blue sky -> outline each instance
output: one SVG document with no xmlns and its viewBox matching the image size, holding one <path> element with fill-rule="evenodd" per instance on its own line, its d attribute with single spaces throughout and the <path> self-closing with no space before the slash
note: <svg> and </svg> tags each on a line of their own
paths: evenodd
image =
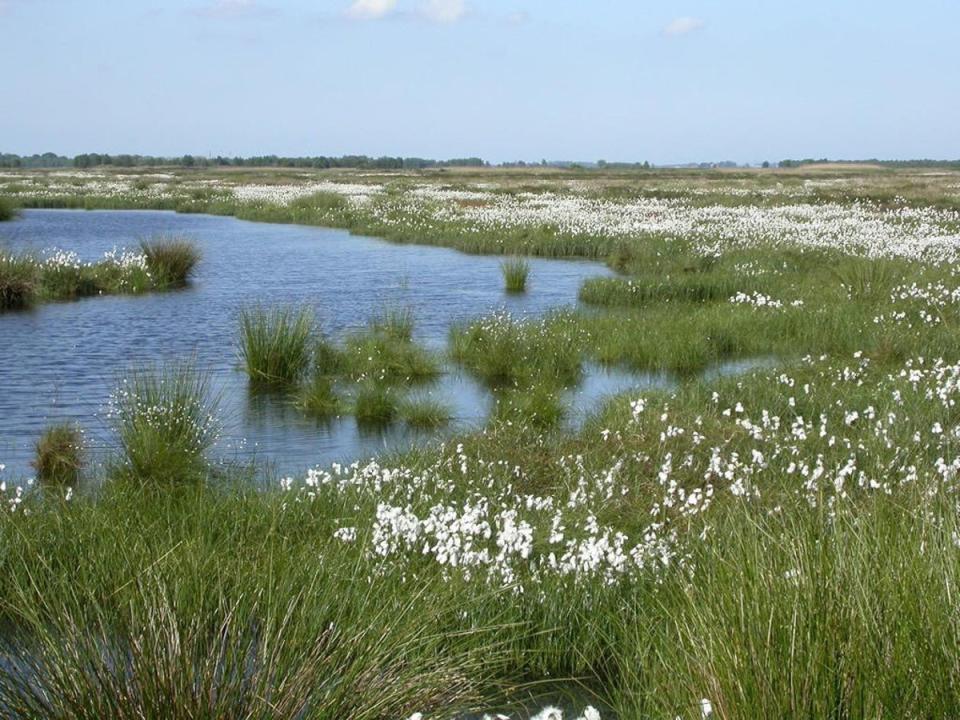
<svg viewBox="0 0 960 720">
<path fill-rule="evenodd" d="M 662 0 L 302 0 L 175 0 L 167 1 L 0 0 L 0 58 L 5 86 L 0 114 L 0 151 L 78 153 L 341 155 L 346 153 L 439 157 L 478 155 L 490 160 L 599 159 L 671 163 L 728 159 L 749 163 L 793 157 L 960 158 L 960 3 L 956 0 L 850 0 Z"/>
</svg>

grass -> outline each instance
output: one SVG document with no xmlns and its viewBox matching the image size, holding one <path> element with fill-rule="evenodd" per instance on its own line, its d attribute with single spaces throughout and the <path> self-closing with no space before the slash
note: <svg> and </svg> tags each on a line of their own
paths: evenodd
<svg viewBox="0 0 960 720">
<path fill-rule="evenodd" d="M 354 401 L 354 407 L 353 411 L 358 425 L 372 427 L 379 427 L 388 425 L 397 417 L 400 405 L 395 391 L 383 384 L 371 381 L 359 384 Z"/>
<path fill-rule="evenodd" d="M 375 316 L 370 322 L 370 329 L 373 334 L 386 337 L 401 342 L 412 342 L 414 319 L 413 311 L 408 308 L 387 310 Z"/>
<path fill-rule="evenodd" d="M 398 414 L 405 424 L 413 428 L 423 430 L 437 429 L 446 426 L 452 419 L 451 408 L 442 402 L 428 398 L 408 398 L 399 403 Z"/>
<path fill-rule="evenodd" d="M 337 415 L 342 411 L 343 405 L 336 393 L 333 380 L 328 376 L 315 373 L 308 382 L 301 385 L 295 393 L 295 405 L 307 414 L 314 417 L 325 418 Z"/>
<path fill-rule="evenodd" d="M 25 255 L 17 255 L 0 249 L 0 311 L 27 307 L 35 301 L 39 285 L 39 276 L 38 265 L 32 257 Z"/>
<path fill-rule="evenodd" d="M 321 538 L 326 522 L 312 511 L 301 512 L 247 492 L 189 489 L 149 495 L 122 485 L 107 487 L 96 502 L 79 497 L 66 507 L 58 523 L 51 524 L 52 516 L 23 516 L 18 530 L 28 532 L 16 555 L 3 554 L 4 600 L 31 601 L 17 613 L 17 638 L 7 635 L 3 650 L 32 680 L 24 683 L 6 664 L 0 675 L 0 705 L 14 717 L 138 718 L 147 717 L 190 718 L 283 717 L 376 719 L 475 707 L 485 695 L 503 655 L 492 629 L 477 628 L 463 635 L 450 630 L 458 609 L 450 593 L 440 597 L 391 575 L 368 585 L 362 581 L 366 569 L 356 556 Z M 23 565 L 28 556 L 51 549 L 40 569 Z M 108 531 L 120 517 L 137 539 Z M 49 585 L 73 563 L 74 582 Z M 0 528 L 6 542 L 16 526 L 4 521 Z M 104 596 L 94 589 L 99 581 L 112 587 Z M 230 552 L 241 542 L 244 552 Z M 282 551 L 281 535 L 290 541 Z"/>
<path fill-rule="evenodd" d="M 195 368 L 191 363 L 175 363 L 161 367 L 146 367 L 133 369 L 122 379 L 111 398 L 110 419 L 121 451 L 112 473 L 116 476 L 144 486 L 195 481 L 206 477 L 210 468 L 208 454 L 219 436 L 220 427 L 217 412 L 219 400 L 211 391 L 209 377 Z"/>
<path fill-rule="evenodd" d="M 81 432 L 74 424 L 58 424 L 47 428 L 36 443 L 35 450 L 35 459 L 33 464 L 40 482 L 70 485 L 77 485 L 84 463 L 84 444 Z"/>
<path fill-rule="evenodd" d="M 371 379 L 390 384 L 417 384 L 434 380 L 440 373 L 439 361 L 432 353 L 411 342 L 376 332 L 355 333 L 347 338 L 344 346 L 343 359 L 346 374 L 355 380 Z"/>
<path fill-rule="evenodd" d="M 143 254 L 108 252 L 102 260 L 95 262 L 83 262 L 73 253 L 58 251 L 45 258 L 39 258 L 27 252 L 17 253 L 0 249 L 0 310 L 20 309 L 41 301 L 61 301 L 101 295 L 130 294 L 173 289 L 187 284 L 200 254 L 191 241 L 184 239 L 146 241 L 142 246 Z"/>
<path fill-rule="evenodd" d="M 502 261 L 500 265 L 505 285 L 506 292 L 519 293 L 525 291 L 530 270 L 529 262 L 521 258 L 512 258 Z"/>
<path fill-rule="evenodd" d="M 206 473 L 207 449 L 197 462 L 148 461 L 144 475 L 169 478 L 154 493 L 122 481 L 65 502 L 53 492 L 26 494 L 20 511 L 0 497 L 0 619 L 13 629 L 5 651 L 29 671 L 31 683 L 0 660 L 0 706 L 22 717 L 378 717 L 447 716 L 457 710 L 506 711 L 524 694 L 560 685 L 621 718 L 701 718 L 704 698 L 716 717 L 955 717 L 960 715 L 960 631 L 956 452 L 959 309 L 953 267 L 775 246 L 700 256 L 681 238 L 569 238 L 551 228 L 478 232 L 451 225 L 422 226 L 396 211 L 384 236 L 508 254 L 581 254 L 604 258 L 624 276 L 589 282 L 580 295 L 591 307 L 530 320 L 490 315 L 451 330 L 452 358 L 498 392 L 493 423 L 436 444 L 311 476 L 298 491 L 187 482 Z M 413 425 L 442 418 L 437 404 L 402 395 L 415 375 L 413 324 L 394 310 L 336 347 L 307 333 L 307 358 L 293 385 L 327 408 L 342 384 L 353 383 L 358 423 L 376 426 L 399 419 Z M 614 398 L 577 432 L 563 429 L 563 389 L 577 383 L 585 359 L 676 375 L 676 387 Z M 667 200 L 689 197 L 666 183 L 689 182 L 713 204 L 721 176 L 758 191 L 720 198 L 722 207 L 781 202 L 765 193 L 777 181 L 802 187 L 805 176 L 649 175 L 665 187 L 637 189 L 636 175 L 603 174 L 598 199 L 655 192 Z M 344 223 L 357 230 L 379 226 L 345 200 L 320 197 L 286 207 L 240 208 L 261 218 Z M 773 357 L 779 366 L 734 377 L 703 377 L 702 370 L 729 360 Z M 891 198 L 869 183 L 857 192 L 895 204 L 892 172 L 879 181 Z M 636 560 L 643 568 L 623 577 L 615 569 Z M 829 186 L 810 203 L 840 198 Z M 928 190 L 908 187 L 903 196 L 920 200 Z M 555 182 L 530 171 L 523 183 Z M 900 284 L 923 292 L 893 293 Z"/>
<path fill-rule="evenodd" d="M 165 289 L 183 287 L 188 283 L 201 257 L 200 251 L 191 240 L 179 237 L 158 237 L 141 243 L 141 249 L 146 258 L 146 264 L 156 287 Z"/>
<path fill-rule="evenodd" d="M 537 387 L 525 390 L 515 390 L 498 393 L 492 419 L 495 422 L 512 424 L 537 430 L 548 430 L 556 428 L 560 425 L 566 414 L 564 403 L 557 390 L 549 387 Z"/>
<path fill-rule="evenodd" d="M 470 323 L 452 328 L 450 335 L 450 352 L 454 360 L 491 387 L 520 386 L 544 382 L 562 386 L 576 383 L 582 370 L 581 345 L 584 341 L 584 328 L 572 313 L 558 312 L 539 320 L 520 320 L 505 314 L 494 314 Z"/>
<path fill-rule="evenodd" d="M 242 309 L 239 316 L 240 333 L 239 344 L 239 356 L 245 370 L 252 383 L 259 386 L 281 386 L 295 384 L 302 376 L 310 364 L 315 326 L 313 314 L 309 308 L 285 306 L 269 309 L 259 306 Z"/>
<path fill-rule="evenodd" d="M 0 222 L 13 220 L 17 216 L 18 210 L 11 200 L 8 198 L 0 196 Z"/>
</svg>

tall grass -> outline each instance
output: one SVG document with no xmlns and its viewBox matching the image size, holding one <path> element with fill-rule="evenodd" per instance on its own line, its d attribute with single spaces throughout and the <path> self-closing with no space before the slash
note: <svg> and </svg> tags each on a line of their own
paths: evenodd
<svg viewBox="0 0 960 720">
<path fill-rule="evenodd" d="M 175 288 L 185 286 L 190 279 L 201 257 L 201 253 L 195 243 L 189 239 L 178 237 L 158 237 L 141 243 L 141 249 L 146 258 L 147 266 L 157 288 Z"/>
<path fill-rule="evenodd" d="M 106 487 L 98 499 L 76 498 L 59 513 L 20 515 L 0 525 L 3 543 L 24 532 L 15 554 L 0 557 L 4 621 L 16 617 L 16 630 L 0 639 L 0 713 L 8 717 L 135 718 L 348 718 L 362 720 L 410 717 L 415 711 L 437 715 L 479 707 L 495 688 L 503 652 L 493 628 L 457 629 L 459 606 L 453 594 L 410 584 L 394 574 L 372 578 L 368 564 L 327 537 L 325 520 L 307 508 L 285 507 L 280 498 L 257 493 L 194 488 L 146 494 L 124 484 Z"/>
<path fill-rule="evenodd" d="M 39 290 L 39 267 L 35 259 L 26 255 L 17 255 L 4 250 L 0 249 L 0 311 L 27 307 L 33 303 Z"/>
<path fill-rule="evenodd" d="M 501 262 L 500 266 L 504 281 L 506 291 L 517 293 L 525 291 L 530 268 L 529 262 L 522 258 L 511 258 Z"/>
<path fill-rule="evenodd" d="M 75 485 L 79 479 L 84 461 L 84 444 L 81 432 L 74 424 L 58 424 L 47 428 L 36 443 L 34 466 L 39 481 L 53 483 Z"/>
<path fill-rule="evenodd" d="M 122 379 L 111 398 L 110 417 L 121 452 L 114 471 L 117 476 L 140 483 L 175 483 L 199 480 L 206 475 L 209 465 L 208 453 L 218 438 L 220 430 L 220 421 L 218 416 L 219 398 L 212 393 L 209 375 L 196 369 L 192 363 L 175 363 L 160 367 L 145 367 L 132 370 Z"/>
<path fill-rule="evenodd" d="M 309 365 L 311 357 L 312 338 L 315 328 L 313 313 L 308 307 L 281 306 L 270 309 L 257 306 L 241 310 L 239 317 L 240 332 L 239 345 L 239 356 L 246 372 L 253 384 L 271 386 L 292 384 L 300 378 Z"/>
</svg>

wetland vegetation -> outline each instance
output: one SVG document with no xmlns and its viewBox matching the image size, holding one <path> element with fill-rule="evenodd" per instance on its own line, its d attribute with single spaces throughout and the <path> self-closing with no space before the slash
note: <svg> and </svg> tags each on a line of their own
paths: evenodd
<svg viewBox="0 0 960 720">
<path fill-rule="evenodd" d="M 0 311 L 25 308 L 42 301 L 61 301 L 99 295 L 132 294 L 183 287 L 187 284 L 200 258 L 199 250 L 186 238 L 159 238 L 142 242 L 138 251 L 108 251 L 99 262 L 82 261 L 75 252 L 50 250 L 43 256 L 26 253 L 17 253 L 0 248 Z"/>
<path fill-rule="evenodd" d="M 148 207 L 339 227 L 396 241 L 443 245 L 478 254 L 603 258 L 617 275 L 584 281 L 579 305 L 528 318 L 497 310 L 452 325 L 444 350 L 418 343 L 413 312 L 385 307 L 364 326 L 333 340 L 306 307 L 245 304 L 236 322 L 236 350 L 253 392 L 279 393 L 302 412 L 322 417 L 349 413 L 367 427 L 398 421 L 420 429 L 444 428 L 451 410 L 423 392 L 449 362 L 491 391 L 494 406 L 483 426 L 381 456 L 319 467 L 280 479 L 217 456 L 218 400 L 204 371 L 185 360 L 133 371 L 117 385 L 111 416 L 115 455 L 101 478 L 76 471 L 75 440 L 56 427 L 38 444 L 37 474 L 61 480 L 34 484 L 9 477 L 0 488 L 0 613 L 10 628 L 0 669 L 0 708 L 27 717 L 203 717 L 430 718 L 514 708 L 528 701 L 566 703 L 570 717 L 647 718 L 760 717 L 951 717 L 960 714 L 960 617 L 954 599 L 960 577 L 959 457 L 960 339 L 960 174 L 919 169 L 795 169 L 751 172 L 438 170 L 412 173 L 286 170 L 11 172 L 0 178 L 0 194 L 25 207 Z M 676 385 L 613 397 L 576 430 L 564 425 L 565 394 L 581 380 L 588 362 L 672 375 Z M 32 258 L 0 255 L 0 299 L 12 309 L 20 297 L 51 299 L 73 280 L 47 280 Z M 703 373 L 719 363 L 761 358 L 773 364 L 733 376 Z M 190 251 L 170 247 L 164 268 L 184 268 Z"/>
</svg>

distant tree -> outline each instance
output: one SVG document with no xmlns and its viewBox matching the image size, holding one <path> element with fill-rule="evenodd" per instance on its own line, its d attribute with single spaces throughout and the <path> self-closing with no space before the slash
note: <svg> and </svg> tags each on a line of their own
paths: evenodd
<svg viewBox="0 0 960 720">
<path fill-rule="evenodd" d="M 770 162 L 768 161 L 764 161 L 762 164 L 762 168 L 770 168 Z"/>
</svg>

